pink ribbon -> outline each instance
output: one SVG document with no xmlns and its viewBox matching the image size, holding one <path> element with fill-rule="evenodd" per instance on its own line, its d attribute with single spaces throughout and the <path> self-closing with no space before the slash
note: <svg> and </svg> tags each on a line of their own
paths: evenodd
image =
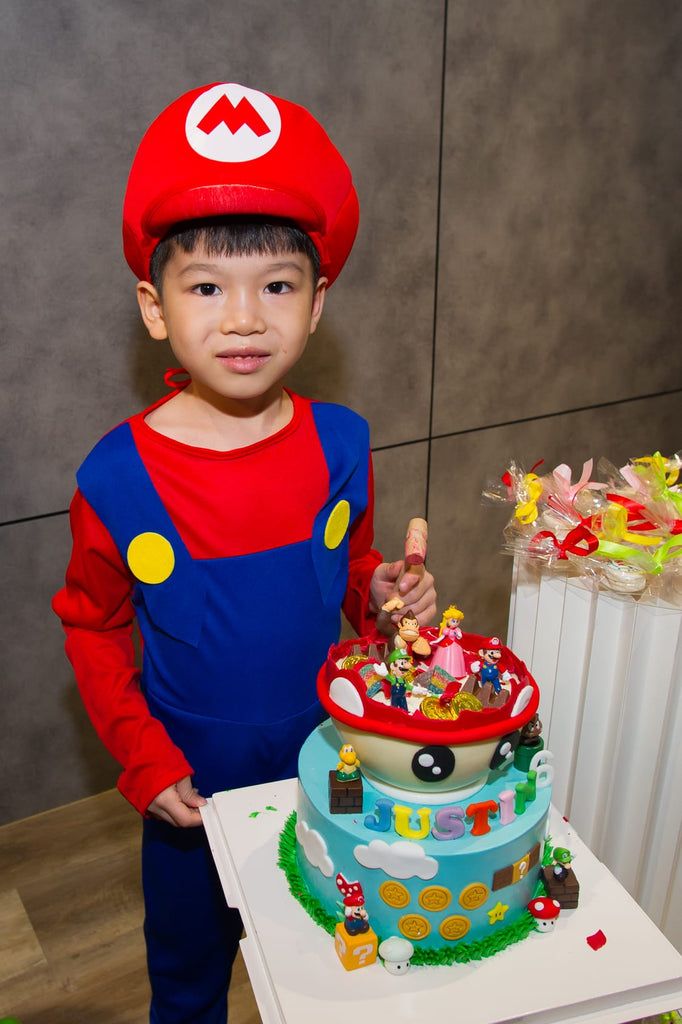
<svg viewBox="0 0 682 1024">
<path fill-rule="evenodd" d="M 590 459 L 584 463 L 581 476 L 576 484 L 571 484 L 572 474 L 571 468 L 565 464 L 561 464 L 553 470 L 552 475 L 554 482 L 554 491 L 548 499 L 548 505 L 558 511 L 569 516 L 574 515 L 574 502 L 577 494 L 584 488 L 600 490 L 604 487 L 600 483 L 590 482 L 594 461 Z"/>
</svg>

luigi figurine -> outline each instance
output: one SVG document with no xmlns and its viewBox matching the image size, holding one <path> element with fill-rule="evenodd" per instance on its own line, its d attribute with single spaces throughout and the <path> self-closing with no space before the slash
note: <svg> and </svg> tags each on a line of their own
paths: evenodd
<svg viewBox="0 0 682 1024">
<path fill-rule="evenodd" d="M 390 655 L 388 659 L 388 673 L 385 678 L 390 687 L 390 705 L 408 712 L 406 693 L 413 688 L 407 677 L 413 667 L 413 659 L 404 649 L 396 648 Z"/>
<path fill-rule="evenodd" d="M 572 858 L 570 852 L 565 848 L 559 847 L 555 847 L 553 851 L 553 874 L 558 880 L 563 882 L 568 876 L 571 865 Z"/>
</svg>

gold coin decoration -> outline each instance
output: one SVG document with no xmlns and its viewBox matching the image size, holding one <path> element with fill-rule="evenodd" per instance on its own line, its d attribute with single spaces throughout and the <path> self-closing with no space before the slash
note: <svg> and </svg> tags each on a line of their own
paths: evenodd
<svg viewBox="0 0 682 1024">
<path fill-rule="evenodd" d="M 462 938 L 470 930 L 470 923 L 469 919 L 461 915 L 453 915 L 443 920 L 440 925 L 439 930 L 441 937 L 448 941 L 456 941 Z"/>
<path fill-rule="evenodd" d="M 414 940 L 420 940 L 424 938 L 429 934 L 431 929 L 428 920 L 420 914 L 407 914 L 402 917 L 398 923 L 399 930 L 409 939 Z"/>
<path fill-rule="evenodd" d="M 467 910 L 473 910 L 483 905 L 489 897 L 489 889 L 484 883 L 473 883 L 463 889 L 459 897 L 459 902 L 462 907 Z"/>
<path fill-rule="evenodd" d="M 450 890 L 445 887 L 439 886 L 430 886 L 421 891 L 419 895 L 419 902 L 423 909 L 430 912 L 438 912 L 443 910 L 450 904 L 452 897 Z"/>
<path fill-rule="evenodd" d="M 452 711 L 458 713 L 464 710 L 481 711 L 483 706 L 480 700 L 472 694 L 464 692 L 460 692 L 453 697 L 451 701 L 451 707 Z"/>
<path fill-rule="evenodd" d="M 421 703 L 420 709 L 424 716 L 430 719 L 448 720 L 453 718 L 450 712 L 450 708 L 448 702 L 443 702 L 437 697 L 433 696 L 424 698 Z"/>
<path fill-rule="evenodd" d="M 407 906 L 410 901 L 410 895 L 408 890 L 401 883 L 391 880 L 381 884 L 379 888 L 379 893 L 384 902 L 388 905 L 395 908 L 402 908 Z"/>
<path fill-rule="evenodd" d="M 347 670 L 354 668 L 356 665 L 366 661 L 367 660 L 365 656 L 357 654 L 352 655 L 348 655 L 343 661 L 341 667 Z"/>
</svg>

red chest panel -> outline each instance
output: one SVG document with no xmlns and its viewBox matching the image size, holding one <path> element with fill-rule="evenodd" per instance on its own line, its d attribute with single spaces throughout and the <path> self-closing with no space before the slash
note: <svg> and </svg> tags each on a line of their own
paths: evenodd
<svg viewBox="0 0 682 1024">
<path fill-rule="evenodd" d="M 156 433 L 135 417 L 131 422 L 135 443 L 159 496 L 192 557 L 201 559 L 239 556 L 296 543 L 310 538 L 315 516 L 327 499 L 329 482 L 328 470 L 309 404 L 301 403 L 296 409 L 291 423 L 277 434 L 255 445 L 224 453 L 188 447 Z"/>
</svg>

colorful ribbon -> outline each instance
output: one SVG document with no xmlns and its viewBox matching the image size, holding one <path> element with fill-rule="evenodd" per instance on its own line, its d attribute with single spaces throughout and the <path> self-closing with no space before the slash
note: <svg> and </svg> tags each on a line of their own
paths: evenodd
<svg viewBox="0 0 682 1024">
<path fill-rule="evenodd" d="M 675 536 L 670 538 L 654 551 L 646 551 L 623 544 L 600 540 L 598 544 L 597 554 L 606 558 L 624 561 L 653 575 L 660 575 L 667 563 L 682 556 L 682 536 Z"/>
<path fill-rule="evenodd" d="M 551 541 L 553 547 L 558 553 L 559 559 L 567 559 L 569 554 L 585 557 L 598 549 L 599 539 L 582 523 L 570 531 L 561 542 L 551 531 L 541 531 L 532 538 L 529 547 L 529 551 L 537 551 L 542 541 L 547 540 Z"/>
<path fill-rule="evenodd" d="M 593 460 L 585 461 L 578 481 L 573 484 L 570 466 L 562 463 L 542 478 L 536 475 L 537 463 L 529 473 L 523 473 L 514 462 L 502 479 L 507 488 L 507 499 L 516 503 L 514 515 L 505 533 L 510 549 L 530 556 L 567 561 L 572 556 L 594 556 L 598 559 L 622 562 L 654 578 L 670 571 L 682 577 L 682 457 L 676 454 L 667 459 L 656 453 L 632 460 L 619 471 L 604 462 L 600 469 L 608 483 L 592 482 Z M 562 540 L 563 530 L 558 526 L 559 537 L 553 532 L 552 515 L 548 513 L 546 524 L 540 517 L 551 510 L 557 512 L 570 529 Z M 600 500 L 577 502 L 577 496 L 588 488 L 601 492 Z M 545 525 L 528 541 L 526 532 L 513 524 L 531 525 L 539 520 L 535 528 Z"/>
<path fill-rule="evenodd" d="M 665 486 L 670 487 L 676 484 L 679 476 L 681 462 L 677 455 L 668 460 L 664 459 L 660 452 L 656 452 L 653 456 L 647 456 L 634 459 L 633 464 L 636 470 L 638 466 L 651 466 L 657 479 L 664 481 Z"/>
<path fill-rule="evenodd" d="M 656 529 L 656 525 L 645 517 L 646 509 L 641 504 L 616 494 L 608 494 L 609 505 L 601 516 L 601 526 L 600 537 L 615 543 L 623 542 L 649 546 L 655 546 L 662 542 L 663 536 L 643 535 L 645 531 Z"/>
<path fill-rule="evenodd" d="M 632 465 L 623 467 L 621 473 L 626 481 L 639 493 L 657 502 L 670 502 L 674 506 L 677 517 L 682 517 L 682 494 L 674 488 L 679 478 L 681 463 L 678 455 L 666 460 L 658 451 L 652 456 L 646 456 L 633 460 Z"/>
<path fill-rule="evenodd" d="M 527 473 L 524 478 L 523 486 L 527 499 L 517 504 L 515 512 L 515 516 L 522 524 L 527 525 L 533 522 L 537 519 L 539 514 L 537 506 L 537 502 L 543 491 L 543 484 L 539 477 L 533 473 Z"/>
<path fill-rule="evenodd" d="M 673 536 L 651 554 L 655 564 L 655 568 L 651 571 L 656 575 L 661 573 L 665 565 L 671 560 L 682 556 L 682 536 Z"/>
<path fill-rule="evenodd" d="M 576 484 L 571 484 L 572 472 L 569 466 L 565 464 L 561 464 L 554 469 L 552 475 L 556 485 L 556 496 L 566 501 L 569 505 L 573 505 L 577 493 L 586 487 L 599 488 L 601 485 L 590 482 L 594 461 L 590 459 L 583 464 L 581 477 Z"/>
<path fill-rule="evenodd" d="M 544 460 L 540 460 L 532 467 L 531 471 L 519 478 L 518 470 L 514 464 L 502 475 L 501 480 L 506 487 L 510 499 L 516 500 L 515 518 L 525 525 L 532 523 L 538 516 L 537 502 L 543 492 L 543 485 L 541 480 L 534 471 L 541 465 Z"/>
</svg>

